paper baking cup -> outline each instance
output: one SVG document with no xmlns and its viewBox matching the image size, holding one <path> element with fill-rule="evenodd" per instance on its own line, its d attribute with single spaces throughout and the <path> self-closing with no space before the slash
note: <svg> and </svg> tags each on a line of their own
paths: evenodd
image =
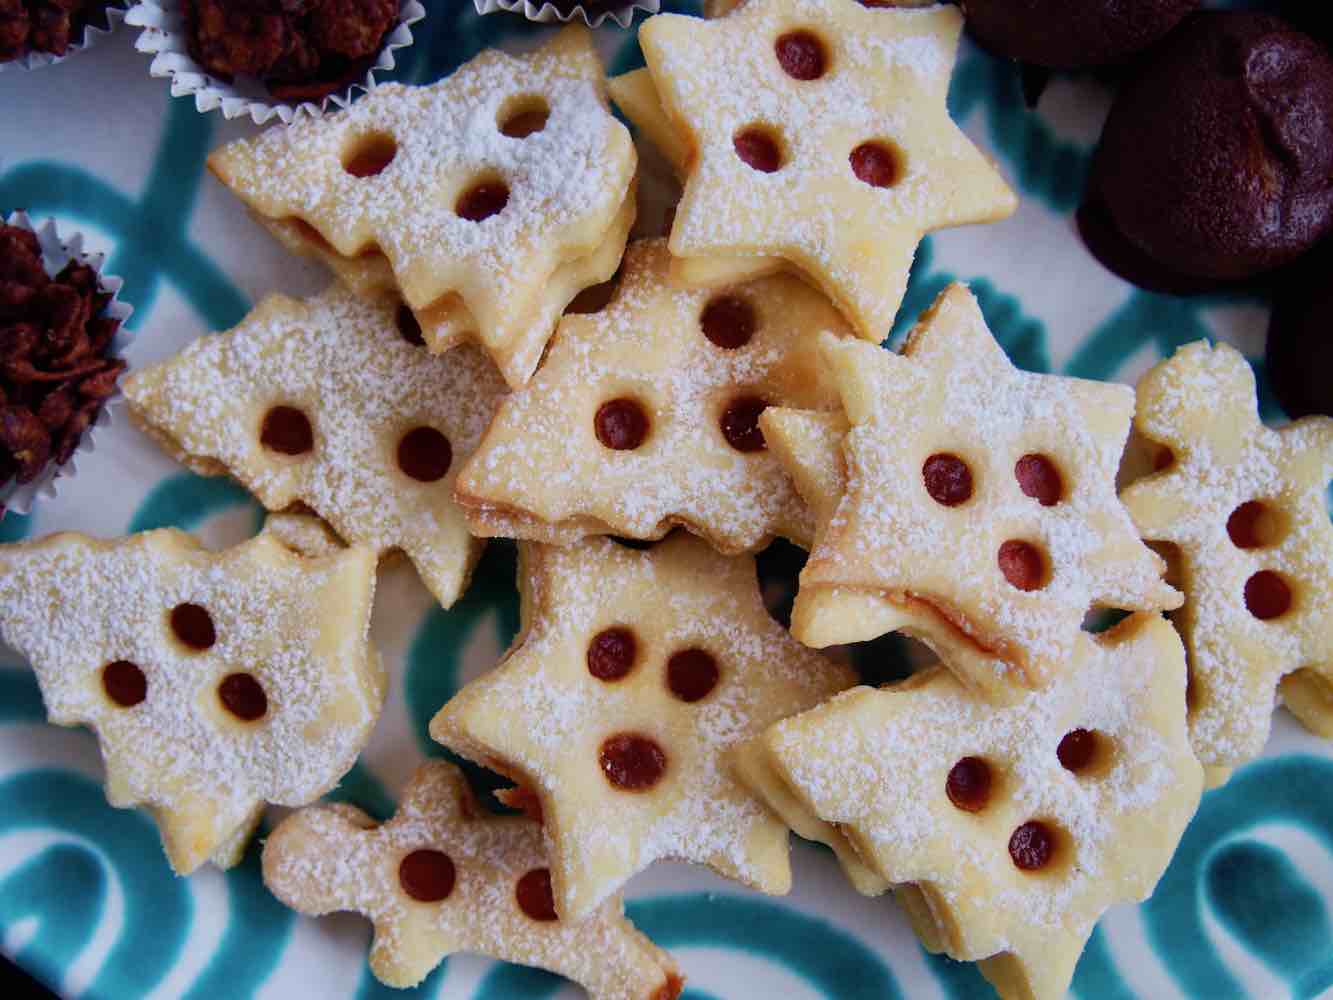
<svg viewBox="0 0 1333 1000">
<path fill-rule="evenodd" d="M 48 274 L 54 276 L 72 260 L 89 265 L 97 273 L 99 288 L 113 296 L 101 314 L 121 321 L 107 353 L 108 358 L 121 356 L 132 334 L 126 329 L 125 323 L 134 311 L 131 306 L 117 299 L 123 283 L 121 278 L 102 273 L 105 254 L 87 254 L 83 252 L 83 237 L 78 233 L 66 240 L 59 235 L 54 219 L 49 219 L 39 228 L 34 228 L 27 214 L 21 211 L 12 213 L 6 221 L 10 225 L 36 233 L 42 251 L 44 264 Z M 94 440 L 97 430 L 111 422 L 113 410 L 118 407 L 121 397 L 118 390 L 104 403 L 95 420 L 84 432 L 76 451 L 63 466 L 52 463 L 32 482 L 20 485 L 12 480 L 0 490 L 0 502 L 7 510 L 20 514 L 28 514 L 37 497 L 52 498 L 56 496 L 59 483 L 74 476 L 78 455 L 96 450 Z"/>
<path fill-rule="evenodd" d="M 141 0 L 131 7 L 126 17 L 126 23 L 142 29 L 134 45 L 141 52 L 153 54 L 150 72 L 153 77 L 170 78 L 172 97 L 194 96 L 197 110 L 204 114 L 219 108 L 227 120 L 247 115 L 257 124 L 263 124 L 275 116 L 287 124 L 304 115 L 319 116 L 332 104 L 338 108 L 347 108 L 358 90 L 369 91 L 375 86 L 375 73 L 393 70 L 395 63 L 393 52 L 413 43 L 410 26 L 424 17 L 426 12 L 419 0 L 401 0 L 398 22 L 388 35 L 375 63 L 367 72 L 363 81 L 350 85 L 344 92 L 331 94 L 317 103 L 308 101 L 297 104 L 277 102 L 258 79 L 238 79 L 230 85 L 210 75 L 189 56 L 181 0 Z"/>
<path fill-rule="evenodd" d="M 474 0 L 474 6 L 479 14 L 484 15 L 499 11 L 521 14 L 529 20 L 540 23 L 567 22 L 577 19 L 581 20 L 590 27 L 596 28 L 609 18 L 622 28 L 628 28 L 636 10 L 655 15 L 660 10 L 660 0 L 637 0 L 619 7 L 590 15 L 581 4 L 562 14 L 553 4 L 542 0 Z"/>
<path fill-rule="evenodd" d="M 118 22 L 127 15 L 124 2 L 111 5 L 106 8 L 107 28 L 101 28 L 91 23 L 84 26 L 83 36 L 78 43 L 71 43 L 64 54 L 59 56 L 44 52 L 32 52 L 27 55 L 14 60 L 0 61 L 0 72 L 16 69 L 31 70 L 53 65 L 71 57 L 78 52 L 87 50 L 114 30 Z"/>
</svg>

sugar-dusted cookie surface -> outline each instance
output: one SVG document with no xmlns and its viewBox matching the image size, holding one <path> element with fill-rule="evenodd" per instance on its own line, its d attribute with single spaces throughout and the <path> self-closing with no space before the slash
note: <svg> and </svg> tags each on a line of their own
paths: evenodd
<svg viewBox="0 0 1333 1000">
<path fill-rule="evenodd" d="M 369 962 L 376 977 L 392 987 L 415 986 L 445 957 L 456 952 L 471 952 L 553 971 L 585 986 L 593 1000 L 674 1000 L 683 981 L 674 962 L 626 920 L 619 895 L 606 899 L 584 920 L 576 922 L 556 917 L 540 827 L 525 817 L 487 816 L 476 802 L 461 772 L 448 762 L 432 761 L 419 766 L 393 819 L 379 826 L 360 809 L 343 804 L 308 807 L 287 818 L 266 840 L 263 859 L 264 884 L 286 904 L 315 917 L 339 910 L 360 912 L 375 924 Z"/>
<path fill-rule="evenodd" d="M 383 84 L 341 113 L 268 130 L 255 138 L 235 141 L 210 155 L 209 168 L 256 212 L 273 220 L 300 219 L 345 259 L 373 250 L 386 257 L 404 299 L 417 311 L 454 296 L 475 318 L 477 339 L 521 382 L 531 372 L 518 372 L 512 357 L 519 342 L 534 335 L 530 325 L 549 281 L 563 264 L 593 253 L 605 241 L 625 203 L 637 162 L 628 132 L 608 111 L 602 67 L 585 29 L 564 30 L 539 50 L 517 57 L 490 49 L 431 87 Z M 541 352 L 519 351 L 534 367 Z"/>
<path fill-rule="evenodd" d="M 850 428 L 842 443 L 847 488 L 801 575 L 792 632 L 815 646 L 871 638 L 865 622 L 815 614 L 816 602 L 831 589 L 867 596 L 884 616 L 869 623 L 880 632 L 903 625 L 934 646 L 964 681 L 993 697 L 1042 686 L 1062 674 L 1090 605 L 1149 611 L 1179 606 L 1181 596 L 1161 580 L 1165 563 L 1141 542 L 1115 491 L 1115 475 L 1132 416 L 1134 393 L 1128 387 L 1021 371 L 1013 366 L 987 328 L 976 300 L 964 286 L 954 283 L 922 317 L 899 356 L 864 342 L 824 339 L 824 355 L 838 385 Z M 948 651 L 968 645 L 980 650 L 960 659 Z"/>
<path fill-rule="evenodd" d="M 148 806 L 158 822 L 168 859 L 177 873 L 188 874 L 209 859 L 226 867 L 238 861 L 266 803 L 300 806 L 326 793 L 353 764 L 378 717 L 384 696 L 385 676 L 368 636 L 375 577 L 374 553 L 360 546 L 309 556 L 299 554 L 317 535 L 289 522 L 280 534 L 267 532 L 233 549 L 211 553 L 185 533 L 166 528 L 107 542 L 67 533 L 0 549 L 0 635 L 33 665 L 51 722 L 91 726 L 105 757 L 107 798 L 115 807 Z"/>
<path fill-rule="evenodd" d="M 365 301 L 337 285 L 304 303 L 281 295 L 267 298 L 233 330 L 198 339 L 172 360 L 135 373 L 124 386 L 136 421 L 182 461 L 204 474 L 231 472 L 271 510 L 282 510 L 299 499 L 330 523 L 340 536 L 381 554 L 400 548 L 415 564 L 426 586 L 446 608 L 460 595 L 483 544 L 469 534 L 450 493 L 459 468 L 476 447 L 506 388 L 484 354 L 466 345 L 437 357 L 406 341 L 389 301 Z"/>
<path fill-rule="evenodd" d="M 1136 428 L 1145 437 L 1171 450 L 1168 466 L 1126 488 L 1122 497 L 1144 538 L 1176 547 L 1185 602 L 1175 617 L 1190 657 L 1190 735 L 1197 756 L 1210 767 L 1231 767 L 1259 756 L 1268 737 L 1276 689 L 1289 709 L 1312 731 L 1333 739 L 1333 530 L 1325 494 L 1333 473 L 1333 419 L 1312 416 L 1275 431 L 1259 422 L 1254 374 L 1242 355 L 1228 345 L 1187 344 L 1147 373 L 1138 385 Z"/>
<path fill-rule="evenodd" d="M 1113 903 L 1147 898 L 1166 867 L 1201 795 L 1202 773 L 1189 745 L 1185 716 L 1185 664 L 1180 639 L 1162 617 L 1139 612 L 1099 637 L 1080 634 L 1063 681 L 1005 708 L 977 699 L 944 669 L 931 668 L 896 686 L 879 690 L 858 687 L 809 712 L 774 725 L 762 737 L 770 765 L 794 797 L 851 841 L 858 856 L 888 883 L 908 886 L 900 897 L 925 945 L 962 960 L 982 960 L 982 971 L 1006 1000 L 1053 1000 L 1065 996 L 1080 953 L 1099 916 Z"/>
<path fill-rule="evenodd" d="M 673 525 L 684 525 L 725 552 L 756 551 L 778 534 L 808 544 L 814 522 L 777 460 L 767 452 L 756 418 L 770 404 L 833 411 L 840 402 L 817 354 L 819 332 L 850 338 L 850 330 L 826 297 L 793 277 L 780 275 L 713 291 L 676 288 L 668 279 L 669 255 L 662 240 L 631 245 L 613 299 L 599 313 L 564 317 L 542 368 L 530 383 L 507 397 L 477 450 L 460 473 L 455 492 L 474 532 L 566 544 L 589 534 L 610 534 L 641 539 L 662 537 Z"/>
<path fill-rule="evenodd" d="M 854 682 L 850 671 L 799 645 L 770 617 L 760 598 L 753 558 L 721 556 L 700 540 L 679 532 L 643 552 L 606 539 L 590 539 L 566 548 L 520 543 L 523 632 L 505 662 L 455 695 L 430 724 L 432 737 L 463 755 L 505 773 L 536 794 L 542 815 L 557 912 L 580 919 L 656 859 L 672 858 L 700 863 L 769 893 L 786 892 L 790 884 L 787 828 L 733 777 L 728 759 L 732 748 L 777 720 L 817 704 Z"/>
<path fill-rule="evenodd" d="M 1002 219 L 1013 212 L 1017 201 L 996 170 L 950 120 L 945 102 L 962 20 L 957 8 L 870 9 L 852 0 L 753 0 L 718 21 L 663 14 L 645 21 L 639 37 L 662 107 L 694 154 L 670 238 L 670 251 L 681 259 L 682 279 L 707 282 L 710 257 L 781 257 L 809 276 L 843 310 L 860 336 L 877 342 L 887 336 L 903 294 L 916 245 L 924 234 L 943 227 Z"/>
</svg>

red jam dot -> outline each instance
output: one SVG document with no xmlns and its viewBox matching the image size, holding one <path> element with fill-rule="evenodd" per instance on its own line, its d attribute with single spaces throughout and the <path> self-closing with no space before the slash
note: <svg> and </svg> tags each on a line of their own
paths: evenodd
<svg viewBox="0 0 1333 1000">
<path fill-rule="evenodd" d="M 873 187 L 885 188 L 893 186 L 901 178 L 902 172 L 899 156 L 888 145 L 878 142 L 865 142 L 853 149 L 849 156 L 849 162 L 854 175 L 862 182 Z"/>
<path fill-rule="evenodd" d="M 396 324 L 400 334 L 407 343 L 419 347 L 424 346 L 424 338 L 420 324 L 410 307 L 404 303 L 399 305 L 396 314 Z"/>
<path fill-rule="evenodd" d="M 769 405 L 763 398 L 746 396 L 736 399 L 731 402 L 721 416 L 720 425 L 723 436 L 734 449 L 745 453 L 763 450 L 766 445 L 762 431 L 758 424 L 759 417 Z"/>
<path fill-rule="evenodd" d="M 400 441 L 397 452 L 398 464 L 405 475 L 420 482 L 430 483 L 438 481 L 446 475 L 452 463 L 452 450 L 448 439 L 436 429 L 428 427 L 418 427 L 406 433 Z"/>
<path fill-rule="evenodd" d="M 946 780 L 946 793 L 955 807 L 968 812 L 977 812 L 984 808 L 989 800 L 992 784 L 992 775 L 990 767 L 982 758 L 970 756 L 961 759 L 951 768 Z"/>
<path fill-rule="evenodd" d="M 633 631 L 623 627 L 612 627 L 599 632 L 589 644 L 586 657 L 589 674 L 602 681 L 609 682 L 620 680 L 628 674 L 634 665 L 637 653 L 637 644 Z"/>
<path fill-rule="evenodd" d="M 606 447 L 613 450 L 634 450 L 644 443 L 649 429 L 648 418 L 641 405 L 633 399 L 621 398 L 603 403 L 594 417 L 594 427 L 598 440 Z"/>
<path fill-rule="evenodd" d="M 794 31 L 780 36 L 775 43 L 775 52 L 778 62 L 785 73 L 795 79 L 803 81 L 816 80 L 825 74 L 827 62 L 824 46 L 816 36 L 807 31 Z"/>
<path fill-rule="evenodd" d="M 266 413 L 261 428 L 260 441 L 265 448 L 284 455 L 295 456 L 310 452 L 313 448 L 313 429 L 309 420 L 303 411 L 289 406 L 275 406 Z"/>
<path fill-rule="evenodd" d="M 1054 506 L 1063 496 L 1063 483 L 1059 472 L 1051 460 L 1043 454 L 1033 453 L 1025 455 L 1019 459 L 1015 466 L 1014 472 L 1020 488 L 1025 495 L 1036 500 L 1043 506 Z"/>
<path fill-rule="evenodd" d="M 964 461 L 954 454 L 940 453 L 929 456 L 922 466 L 923 482 L 928 493 L 936 502 L 949 507 L 960 505 L 970 499 L 974 490 L 970 469 Z"/>
<path fill-rule="evenodd" d="M 749 127 L 738 133 L 734 139 L 734 148 L 738 157 L 750 167 L 760 172 L 769 173 L 775 172 L 780 168 L 782 160 L 779 145 L 771 133 L 761 127 Z"/>
<path fill-rule="evenodd" d="M 688 703 L 696 702 L 707 696 L 716 686 L 719 676 L 719 669 L 715 658 L 704 649 L 693 648 L 676 652 L 669 658 L 667 666 L 667 677 L 668 687 L 677 698 Z"/>
<path fill-rule="evenodd" d="M 1018 827 L 1011 836 L 1008 847 L 1011 858 L 1016 867 L 1025 871 L 1034 871 L 1039 870 L 1049 864 L 1055 852 L 1056 844 L 1055 835 L 1048 826 L 1038 821 L 1030 821 Z"/>
<path fill-rule="evenodd" d="M 1289 586 L 1277 573 L 1267 570 L 1262 570 L 1251 576 L 1246 582 L 1244 588 L 1244 598 L 1247 609 L 1258 619 L 1267 621 L 1280 617 L 1290 609 L 1292 602 L 1292 595 Z"/>
<path fill-rule="evenodd" d="M 622 733 L 613 736 L 604 741 L 600 749 L 599 762 L 604 775 L 613 786 L 626 791 L 644 791 L 655 785 L 662 777 L 666 768 L 666 754 L 656 742 L 646 737 L 630 733 Z"/>
<path fill-rule="evenodd" d="M 346 173 L 358 178 L 365 178 L 378 175 L 390 165 L 396 156 L 398 147 L 395 139 L 390 135 L 382 133 L 375 133 L 359 140 L 342 162 Z"/>
<path fill-rule="evenodd" d="M 1264 533 L 1269 508 L 1262 501 L 1248 501 L 1236 508 L 1229 517 L 1227 523 L 1228 534 L 1233 544 L 1242 549 L 1258 548 L 1270 543 Z"/>
<path fill-rule="evenodd" d="M 535 921 L 546 922 L 558 920 L 558 916 L 555 909 L 549 869 L 541 868 L 531 870 L 522 876 L 516 884 L 515 895 L 518 906 L 529 918 Z"/>
<path fill-rule="evenodd" d="M 188 603 L 183 603 L 174 607 L 170 615 L 170 624 L 173 632 L 179 641 L 193 650 L 202 651 L 210 648 L 216 643 L 216 632 L 212 618 L 208 611 L 199 605 Z"/>
<path fill-rule="evenodd" d="M 509 107 L 514 109 L 506 114 L 499 127 L 502 134 L 511 138 L 521 139 L 540 132 L 546 127 L 550 115 L 549 107 L 543 98 L 521 98 Z"/>
<path fill-rule="evenodd" d="M 1080 728 L 1071 731 L 1064 736 L 1057 747 L 1057 757 L 1061 765 L 1067 770 L 1077 773 L 1087 768 L 1095 758 L 1099 741 L 1095 732 Z"/>
<path fill-rule="evenodd" d="M 235 716 L 243 721 L 251 722 L 262 718 L 267 712 L 268 705 L 266 695 L 262 687 L 251 675 L 244 673 L 234 673 L 225 677 L 218 687 L 218 695 L 224 707 Z"/>
<path fill-rule="evenodd" d="M 418 849 L 405 856 L 399 865 L 399 881 L 405 893 L 416 901 L 430 903 L 443 901 L 452 893 L 456 880 L 455 866 L 448 854 L 432 849 Z"/>
<path fill-rule="evenodd" d="M 1029 542 L 1018 540 L 1007 540 L 1000 547 L 997 559 L 999 567 L 1006 580 L 1017 589 L 1028 592 L 1042 588 L 1045 575 L 1045 562 L 1040 550 Z"/>
<path fill-rule="evenodd" d="M 700 317 L 700 326 L 706 338 L 716 346 L 729 350 L 740 349 L 752 339 L 757 325 L 754 310 L 748 302 L 734 295 L 723 295 L 714 298 L 708 303 Z"/>
<path fill-rule="evenodd" d="M 509 189 L 505 183 L 497 181 L 490 181 L 474 185 L 460 196 L 455 206 L 456 214 L 462 218 L 474 222 L 481 222 L 499 213 L 506 207 L 509 197 Z"/>
<path fill-rule="evenodd" d="M 147 685 L 146 677 L 138 666 L 130 661 L 118 660 L 109 664 L 103 669 L 102 678 L 104 689 L 108 697 L 116 704 L 124 708 L 133 707 L 145 701 Z"/>
</svg>

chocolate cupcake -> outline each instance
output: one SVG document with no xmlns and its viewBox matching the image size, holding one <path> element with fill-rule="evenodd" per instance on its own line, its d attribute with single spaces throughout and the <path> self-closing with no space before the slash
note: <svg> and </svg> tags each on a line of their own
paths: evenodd
<svg viewBox="0 0 1333 1000">
<path fill-rule="evenodd" d="M 118 0 L 0 0 L 0 68 L 15 65 L 30 69 L 55 63 L 77 50 L 88 47 L 97 36 L 110 32 L 114 24 L 113 15 L 119 15 L 124 4 Z"/>
<path fill-rule="evenodd" d="M 1304 259 L 1278 282 L 1267 341 L 1266 360 L 1269 380 L 1277 399 L 1289 416 L 1298 418 L 1312 414 L 1333 415 L 1333 281 L 1333 242 Z"/>
<path fill-rule="evenodd" d="M 1049 68 L 1072 69 L 1119 62 L 1157 42 L 1198 6 L 1201 0 L 961 0 L 969 31 L 984 47 L 1002 56 Z"/>
<path fill-rule="evenodd" d="M 1235 11 L 1193 14 L 1118 93 L 1093 160 L 1080 224 L 1090 248 L 1109 269 L 1145 287 L 1182 291 L 1171 284 L 1199 285 L 1244 279 L 1288 263 L 1333 230 L 1333 58 L 1322 45 L 1273 16 Z"/>
</svg>

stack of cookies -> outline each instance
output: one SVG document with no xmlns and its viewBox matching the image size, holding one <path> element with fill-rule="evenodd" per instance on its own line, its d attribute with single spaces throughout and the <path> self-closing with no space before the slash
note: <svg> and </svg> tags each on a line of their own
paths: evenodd
<svg viewBox="0 0 1333 1000">
<path fill-rule="evenodd" d="M 328 790 L 354 761 L 383 702 L 385 678 L 367 638 L 376 559 L 402 551 L 443 607 L 460 597 L 486 537 L 518 538 L 522 630 L 502 662 L 439 708 L 431 737 L 515 783 L 500 796 L 526 816 L 487 817 L 451 764 L 424 764 L 383 826 L 350 805 L 307 806 L 281 822 L 263 847 L 265 884 L 302 913 L 357 910 L 376 925 L 370 967 L 391 986 L 416 984 L 447 954 L 464 949 L 558 971 L 605 998 L 674 998 L 683 986 L 679 968 L 623 917 L 623 886 L 659 858 L 692 861 L 767 894 L 790 891 L 789 830 L 829 845 L 856 892 L 895 895 L 927 949 L 976 962 L 1004 998 L 1062 997 L 1093 926 L 1109 905 L 1150 895 L 1198 804 L 1202 788 L 1262 751 L 1276 692 L 1309 728 L 1333 736 L 1333 534 L 1322 496 L 1333 470 L 1333 419 L 1311 418 L 1274 432 L 1258 423 L 1251 370 L 1232 348 L 1193 344 L 1152 370 L 1137 389 L 1015 369 L 965 285 L 946 287 L 897 353 L 879 347 L 900 306 L 916 242 L 934 228 L 1003 219 L 1016 201 L 994 168 L 951 122 L 944 104 L 961 22 L 954 7 L 879 8 L 845 0 L 750 0 L 714 22 L 661 14 L 640 32 L 648 67 L 609 83 L 623 110 L 671 162 L 685 188 L 668 237 L 626 243 L 635 212 L 635 147 L 608 110 L 607 85 L 585 32 L 569 28 L 526 57 L 487 52 L 432 87 L 382 86 L 347 112 L 274 130 L 217 150 L 209 165 L 284 244 L 325 261 L 340 281 L 307 302 L 274 295 L 242 322 L 129 379 L 126 389 L 137 423 L 191 469 L 236 477 L 275 515 L 261 538 L 215 555 L 168 531 L 106 545 L 64 535 L 0 552 L 0 633 L 34 662 L 54 722 L 94 724 L 107 754 L 109 798 L 154 809 L 176 870 L 238 859 L 266 801 L 301 806 Z M 824 650 L 893 632 L 921 640 L 938 661 L 900 684 L 875 690 Z M 765 609 L 752 556 L 779 536 L 810 550 L 788 629 Z M 1116 492 L 1132 426 L 1153 470 Z M 566 312 L 571 300 L 620 271 L 608 303 L 588 313 Z M 1125 613 L 1108 631 L 1084 628 L 1090 608 Z"/>
</svg>

